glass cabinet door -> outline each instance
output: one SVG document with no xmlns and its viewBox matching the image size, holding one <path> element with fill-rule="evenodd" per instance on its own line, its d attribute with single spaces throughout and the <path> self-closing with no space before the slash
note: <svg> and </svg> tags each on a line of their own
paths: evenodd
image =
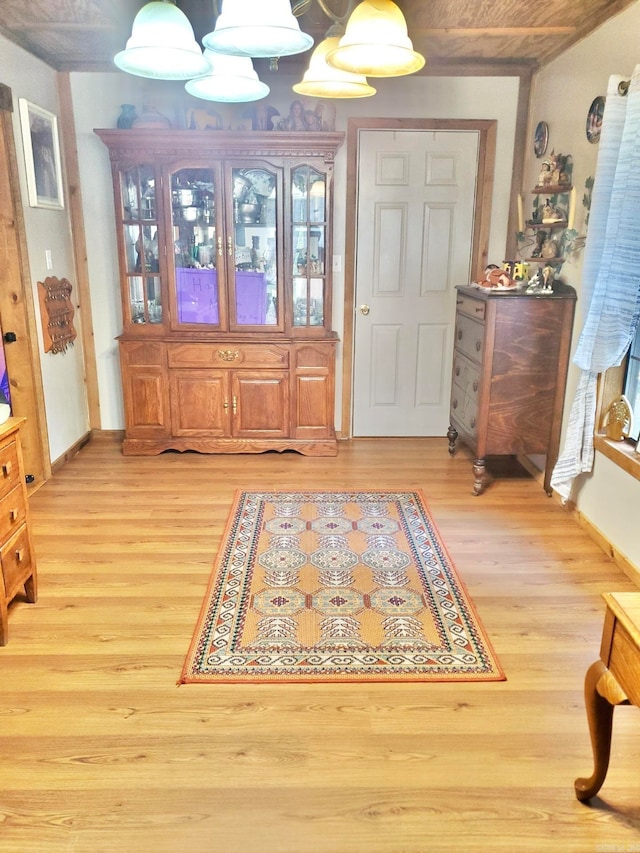
<svg viewBox="0 0 640 853">
<path fill-rule="evenodd" d="M 234 270 L 230 290 L 232 305 L 232 317 L 231 324 L 234 328 L 249 326 L 278 326 L 280 309 L 278 291 L 279 274 L 277 244 L 277 174 L 265 168 L 231 168 L 233 208 L 233 232 Z"/>
<path fill-rule="evenodd" d="M 294 169 L 292 173 L 291 189 L 292 233 L 293 327 L 322 327 L 325 323 L 326 301 L 325 257 L 327 226 L 326 215 L 326 175 L 305 164 Z"/>
<path fill-rule="evenodd" d="M 120 173 L 122 207 L 121 211 L 125 262 L 124 266 L 127 283 L 128 303 L 124 305 L 125 323 L 144 324 L 161 324 L 163 319 L 162 293 L 159 262 L 155 169 L 149 165 L 138 165 Z"/>
<path fill-rule="evenodd" d="M 171 197 L 171 219 L 176 308 L 175 312 L 178 324 L 202 324 L 218 326 L 221 322 L 220 288 L 218 263 L 223 251 L 221 236 L 217 233 L 216 216 L 216 185 L 214 171 L 208 168 L 185 168 L 174 172 L 170 175 Z"/>
</svg>

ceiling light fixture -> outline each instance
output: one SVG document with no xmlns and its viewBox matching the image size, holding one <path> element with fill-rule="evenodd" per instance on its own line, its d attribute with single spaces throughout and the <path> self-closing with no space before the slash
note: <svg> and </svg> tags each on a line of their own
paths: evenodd
<svg viewBox="0 0 640 853">
<path fill-rule="evenodd" d="M 336 49 L 328 53 L 326 59 L 328 64 L 342 70 L 374 77 L 393 77 L 414 73 L 424 66 L 425 58 L 413 49 L 412 43 L 408 36 L 406 21 L 399 7 L 391 0 L 363 0 L 355 9 L 348 20 L 345 33 Z"/>
<path fill-rule="evenodd" d="M 212 0 L 216 26 L 203 40 L 205 51 L 203 55 L 188 19 L 172 0 L 151 0 L 136 15 L 126 48 L 114 57 L 114 64 L 123 71 L 143 77 L 168 80 L 187 80 L 186 90 L 195 97 L 224 102 L 241 102 L 260 99 L 269 93 L 269 87 L 259 80 L 250 57 L 268 57 L 272 71 L 276 69 L 278 57 L 301 53 L 313 46 L 313 37 L 300 30 L 297 18 L 308 10 L 314 0 L 222 0 L 221 10 L 218 0 Z M 407 33 L 407 25 L 401 10 L 392 0 L 349 0 L 345 15 L 336 16 L 325 0 L 316 1 L 333 24 L 314 51 L 302 80 L 292 87 L 296 93 L 313 97 L 341 99 L 368 97 L 376 93 L 365 76 L 390 77 L 413 73 L 425 65 L 424 57 L 415 51 Z M 230 63 L 233 56 L 247 61 Z"/>
<path fill-rule="evenodd" d="M 246 102 L 258 100 L 268 95 L 270 90 L 266 84 L 260 81 L 255 71 L 250 57 L 235 56 L 219 53 L 207 48 L 203 54 L 211 67 L 210 73 L 204 75 L 188 81 L 185 85 L 186 91 L 193 96 L 201 99 L 219 102 Z"/>
<path fill-rule="evenodd" d="M 206 73 L 209 67 L 200 47 L 196 42 L 193 29 L 186 15 L 168 0 L 152 0 L 141 9 L 134 19 L 131 36 L 127 41 L 125 49 L 116 54 L 114 61 L 116 66 L 127 73 L 147 78 L 170 80 L 186 80 Z"/>
<path fill-rule="evenodd" d="M 232 55 L 270 58 L 296 54 L 308 50 L 313 44 L 313 37 L 301 31 L 297 19 L 293 14 L 289 0 L 223 0 L 221 13 L 217 19 L 214 31 L 203 37 L 204 47 Z"/>
<path fill-rule="evenodd" d="M 341 37 L 344 33 L 344 27 L 339 24 L 334 24 L 327 33 L 325 38 L 315 49 L 310 59 L 308 70 L 304 73 L 302 81 L 292 87 L 296 93 L 313 97 L 342 99 L 368 97 L 376 94 L 376 89 L 370 85 L 364 75 L 341 70 L 331 66 L 326 61 L 327 54 L 337 48 Z"/>
</svg>

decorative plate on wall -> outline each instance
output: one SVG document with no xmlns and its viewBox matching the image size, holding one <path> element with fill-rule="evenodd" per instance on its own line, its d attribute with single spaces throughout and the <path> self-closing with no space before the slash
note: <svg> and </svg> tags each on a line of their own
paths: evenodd
<svg viewBox="0 0 640 853">
<path fill-rule="evenodd" d="M 535 130 L 533 147 L 536 157 L 541 157 L 547 150 L 549 135 L 549 129 L 547 123 L 541 120 L 537 125 Z"/>
<path fill-rule="evenodd" d="M 587 139 L 590 143 L 594 144 L 599 141 L 605 104 L 605 97 L 599 96 L 592 101 L 588 114 L 586 122 L 586 133 Z"/>
</svg>

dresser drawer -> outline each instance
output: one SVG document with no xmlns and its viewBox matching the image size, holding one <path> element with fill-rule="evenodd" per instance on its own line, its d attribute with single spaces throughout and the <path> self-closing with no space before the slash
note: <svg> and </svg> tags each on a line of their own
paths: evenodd
<svg viewBox="0 0 640 853">
<path fill-rule="evenodd" d="M 289 368 L 289 348 L 278 344 L 236 344 L 226 342 L 218 344 L 198 343 L 168 344 L 168 363 L 170 368 L 262 368 Z"/>
<path fill-rule="evenodd" d="M 19 481 L 20 477 L 20 471 L 19 467 L 17 445 L 15 441 L 9 441 L 0 450 L 0 498 L 9 493 Z"/>
<path fill-rule="evenodd" d="M 466 393 L 458 386 L 455 383 L 452 387 L 451 408 L 451 420 L 458 423 L 461 428 L 467 433 L 474 438 L 477 436 L 477 420 L 478 410 L 477 399 Z"/>
<path fill-rule="evenodd" d="M 7 495 L 0 499 L 0 543 L 4 542 L 25 520 L 26 514 L 22 484 L 18 483 Z"/>
<path fill-rule="evenodd" d="M 463 315 L 458 314 L 456 322 L 455 343 L 456 349 L 476 362 L 481 363 L 483 353 L 485 328 L 483 324 Z"/>
<path fill-rule="evenodd" d="M 18 589 L 32 573 L 32 556 L 30 550 L 28 531 L 25 523 L 0 550 L 0 558 L 4 583 L 6 600 L 10 600 L 15 594 Z"/>
<path fill-rule="evenodd" d="M 479 320 L 485 320 L 485 314 L 486 302 L 472 297 L 465 294 L 458 293 L 456 299 L 456 307 L 458 312 L 470 316 Z"/>
<path fill-rule="evenodd" d="M 454 350 L 453 373 L 453 383 L 457 385 L 465 394 L 476 400 L 478 399 L 480 384 L 480 370 L 479 365 L 473 362 L 461 353 Z"/>
</svg>

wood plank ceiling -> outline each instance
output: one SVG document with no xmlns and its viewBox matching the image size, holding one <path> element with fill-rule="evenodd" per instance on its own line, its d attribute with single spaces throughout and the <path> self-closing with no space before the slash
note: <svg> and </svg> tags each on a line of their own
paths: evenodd
<svg viewBox="0 0 640 853">
<path fill-rule="evenodd" d="M 428 58 L 424 74 L 528 74 L 545 64 L 637 0 L 478 0 L 397 0 L 407 19 L 409 34 L 416 48 Z M 125 45 L 134 16 L 145 0 L 3 0 L 0 4 L 0 32 L 56 69 L 64 71 L 101 71 L 113 69 L 112 56 Z M 214 28 L 216 0 L 176 0 L 190 19 L 199 38 Z M 302 11 L 300 27 L 320 41 L 331 22 L 316 0 L 294 0 L 293 7 Z M 308 62 L 307 54 L 280 60 L 280 68 L 295 73 Z M 348 9 L 347 0 L 324 0 L 339 18 Z"/>
</svg>

